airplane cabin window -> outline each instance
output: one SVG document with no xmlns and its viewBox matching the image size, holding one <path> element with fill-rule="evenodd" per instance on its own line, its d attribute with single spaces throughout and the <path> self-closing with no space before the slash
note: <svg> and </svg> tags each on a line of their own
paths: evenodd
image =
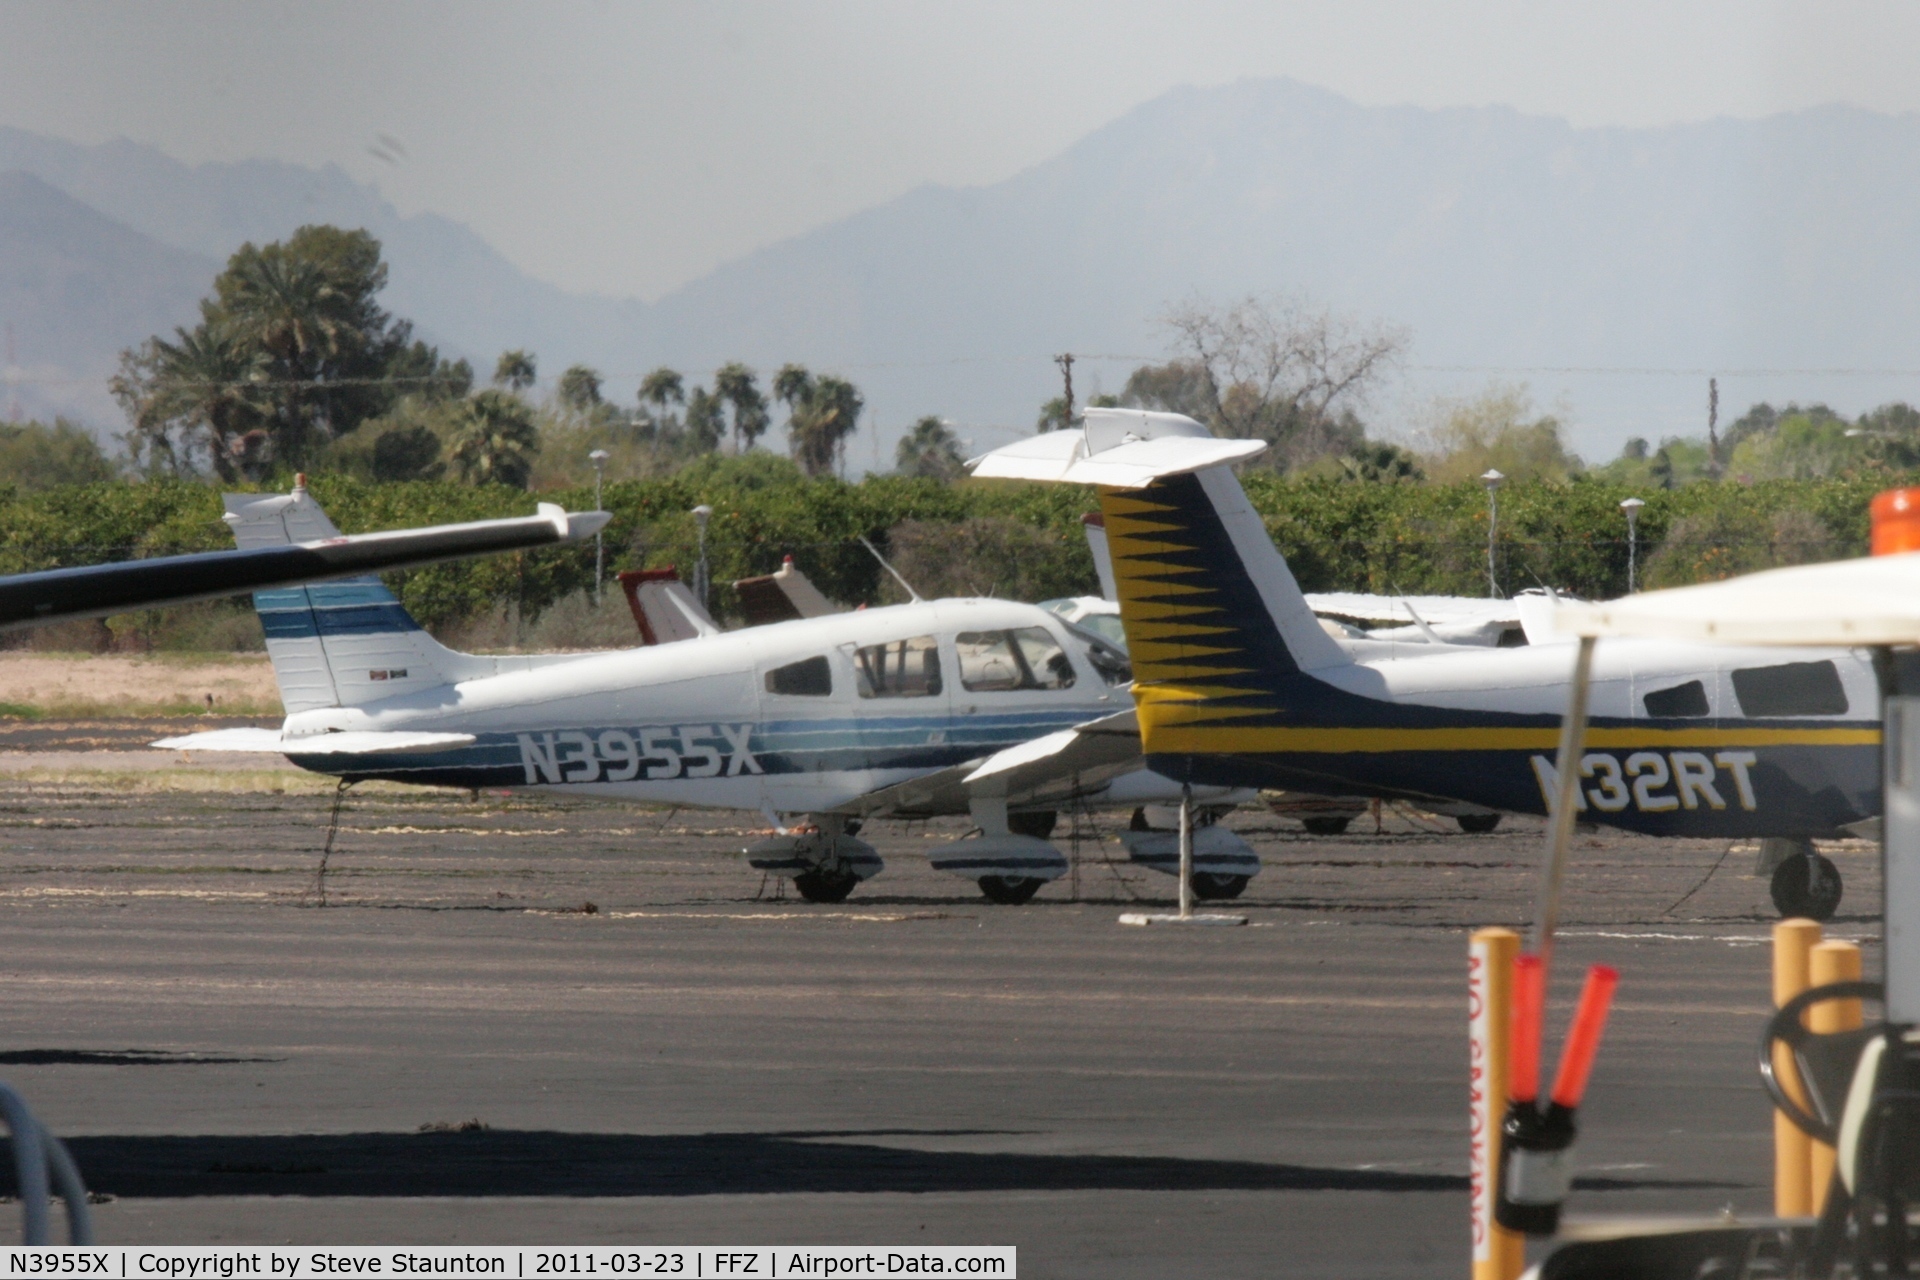
<svg viewBox="0 0 1920 1280">
<path fill-rule="evenodd" d="M 1647 693 L 1642 699 L 1647 713 L 1651 717 L 1670 718 L 1706 717 L 1711 713 L 1702 680 L 1695 679 L 1672 687 Z"/>
<path fill-rule="evenodd" d="M 863 698 L 938 696 L 943 690 L 936 636 L 921 636 L 857 649 L 854 653 L 858 696 Z"/>
<path fill-rule="evenodd" d="M 767 671 L 764 678 L 765 690 L 769 693 L 787 696 L 806 696 L 823 697 L 832 695 L 831 671 L 827 658 L 821 655 Z"/>
<path fill-rule="evenodd" d="M 1063 690 L 1073 686 L 1076 678 L 1071 661 L 1051 631 L 1041 626 L 1016 629 L 1012 634 L 1033 687 L 1051 690 Z"/>
<path fill-rule="evenodd" d="M 1052 633 L 1042 627 L 959 633 L 954 640 L 964 689 L 974 692 L 1065 689 L 1072 686 L 1076 677 L 1070 661 Z"/>
<path fill-rule="evenodd" d="M 1737 699 L 1744 714 L 1753 717 L 1811 716 L 1844 714 L 1849 708 L 1848 699 L 1834 663 L 1830 659 L 1734 670 L 1731 677 Z"/>
</svg>

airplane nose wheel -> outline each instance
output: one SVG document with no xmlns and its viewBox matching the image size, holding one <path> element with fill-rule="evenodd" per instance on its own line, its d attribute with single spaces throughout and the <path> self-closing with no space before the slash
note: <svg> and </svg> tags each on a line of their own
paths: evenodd
<svg viewBox="0 0 1920 1280">
<path fill-rule="evenodd" d="M 1843 893 L 1842 878 L 1835 864 L 1823 855 L 1812 851 L 1785 859 L 1773 872 L 1770 885 L 1772 900 L 1783 917 L 1802 917 L 1824 922 L 1835 914 Z"/>
<path fill-rule="evenodd" d="M 1249 876 L 1201 872 L 1196 872 L 1192 874 L 1191 883 L 1194 896 L 1202 900 L 1226 900 L 1238 898 L 1246 888 L 1250 880 Z"/>
<path fill-rule="evenodd" d="M 1030 901 L 1045 882 L 1037 878 L 990 876 L 982 876 L 978 883 L 984 896 L 993 903 L 1005 905 L 1019 905 Z"/>
<path fill-rule="evenodd" d="M 809 902 L 831 904 L 844 902 L 860 881 L 851 871 L 837 871 L 820 868 L 796 875 L 793 882 L 801 897 Z"/>
</svg>

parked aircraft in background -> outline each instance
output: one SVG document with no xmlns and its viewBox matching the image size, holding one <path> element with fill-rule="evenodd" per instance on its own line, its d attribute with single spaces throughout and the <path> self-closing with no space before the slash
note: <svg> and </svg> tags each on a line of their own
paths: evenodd
<svg viewBox="0 0 1920 1280">
<path fill-rule="evenodd" d="M 1215 440 L 1199 424 L 1178 415 L 1094 409 L 1081 430 L 1030 438 L 978 459 L 975 474 L 1098 484 L 1135 674 L 1134 688 L 1146 760 L 1161 774 L 1199 784 L 1458 801 L 1506 811 L 1542 814 L 1554 786 L 1554 753 L 1572 665 L 1571 647 L 1541 644 L 1501 651 L 1438 651 L 1422 657 L 1356 659 L 1324 632 L 1227 464 L 1259 451 L 1259 442 Z M 1581 759 L 1583 818 L 1655 835 L 1707 837 L 1835 837 L 1880 813 L 1878 684 L 1867 655 L 1850 651 L 1756 649 L 1651 641 L 1624 641 L 1601 648 L 1593 678 L 1590 749 Z M 1784 906 L 1838 901 L 1838 872 L 1810 849 L 1776 873 L 1775 897 Z"/>
</svg>

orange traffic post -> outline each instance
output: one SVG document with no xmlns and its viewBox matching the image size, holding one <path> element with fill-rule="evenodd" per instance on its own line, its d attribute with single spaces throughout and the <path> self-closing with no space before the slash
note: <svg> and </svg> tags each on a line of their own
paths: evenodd
<svg viewBox="0 0 1920 1280">
<path fill-rule="evenodd" d="M 1832 983 L 1860 980 L 1862 972 L 1860 949 L 1855 943 L 1843 941 L 1825 941 L 1811 948 L 1809 968 L 1810 985 L 1818 987 Z M 1814 1033 L 1829 1033 L 1857 1029 L 1862 1025 L 1862 1011 L 1859 999 L 1820 1001 L 1807 1011 L 1807 1025 Z M 1835 1152 L 1833 1147 L 1815 1140 L 1811 1145 L 1810 1174 L 1813 1213 L 1820 1213 L 1833 1173 Z"/>
<path fill-rule="evenodd" d="M 1477 930 L 1470 936 L 1469 971 L 1470 1198 L 1473 1280 L 1516 1280 L 1524 1268 L 1523 1237 L 1498 1226 L 1494 1219 L 1494 1200 L 1500 1161 L 1501 1127 L 1509 1093 L 1508 1056 L 1511 1047 L 1513 979 L 1520 935 L 1502 927 Z"/>
<path fill-rule="evenodd" d="M 1870 549 L 1873 556 L 1895 554 L 1920 549 L 1920 488 L 1903 488 L 1881 492 L 1870 503 Z"/>
<path fill-rule="evenodd" d="M 1776 1109 L 1774 1116 L 1775 1146 L 1775 1213 L 1782 1217 L 1810 1216 L 1814 1211 L 1811 1138 Z M 1778 922 L 1773 929 L 1772 985 L 1774 1007 L 1780 1008 L 1812 985 L 1810 979 L 1810 952 L 1822 939 L 1821 925 L 1813 920 L 1796 918 Z M 1792 1055 L 1784 1044 L 1774 1044 L 1774 1072 L 1785 1090 L 1804 1107 L 1808 1103 Z"/>
</svg>

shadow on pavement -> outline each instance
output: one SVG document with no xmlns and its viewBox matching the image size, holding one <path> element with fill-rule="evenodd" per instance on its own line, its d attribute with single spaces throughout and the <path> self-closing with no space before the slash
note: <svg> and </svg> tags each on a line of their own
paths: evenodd
<svg viewBox="0 0 1920 1280">
<path fill-rule="evenodd" d="M 307 1196 L 676 1196 L 737 1194 L 1064 1190 L 1337 1190 L 1392 1192 L 1459 1192 L 1467 1179 L 1451 1175 L 1186 1158 L 937 1151 L 858 1143 L 799 1140 L 806 1135 L 774 1133 L 647 1135 L 484 1130 L 459 1132 L 228 1136 L 101 1136 L 70 1138 L 68 1143 L 92 1190 L 130 1197 L 269 1194 Z M 1697 1182 L 1608 1181 L 1606 1189 L 1723 1185 Z M 880 1136 L 897 1130 L 833 1136 Z"/>
</svg>

